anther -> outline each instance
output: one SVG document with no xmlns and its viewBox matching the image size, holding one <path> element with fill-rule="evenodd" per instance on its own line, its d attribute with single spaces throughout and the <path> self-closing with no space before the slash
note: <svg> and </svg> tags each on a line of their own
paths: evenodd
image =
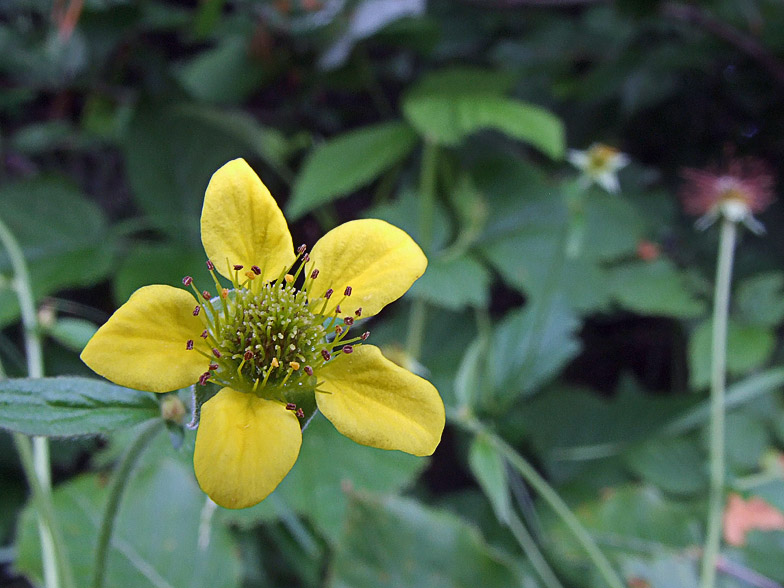
<svg viewBox="0 0 784 588">
<path fill-rule="evenodd" d="M 287 283 L 290 284 L 294 281 L 294 276 L 290 274 L 285 274 L 284 278 Z"/>
<path fill-rule="evenodd" d="M 295 411 L 297 408 L 296 404 L 290 402 L 286 404 L 286 410 Z"/>
<path fill-rule="evenodd" d="M 314 269 L 311 273 L 311 279 L 315 279 L 318 277 L 319 271 L 318 269 Z"/>
<path fill-rule="evenodd" d="M 278 359 L 273 357 L 270 363 L 270 365 L 274 368 L 278 368 L 280 364 L 279 363 Z"/>
<path fill-rule="evenodd" d="M 203 386 L 205 386 L 210 376 L 210 372 L 204 372 L 199 378 L 198 383 Z"/>
<path fill-rule="evenodd" d="M 221 291 L 221 297 L 224 299 L 228 297 L 229 290 L 227 288 L 223 288 Z"/>
<path fill-rule="evenodd" d="M 183 285 L 188 286 L 190 286 L 193 282 L 193 278 L 190 276 L 185 276 L 182 280 Z"/>
<path fill-rule="evenodd" d="M 360 317 L 362 313 L 362 309 L 360 306 L 359 308 L 355 310 L 355 315 L 358 317 Z"/>
<path fill-rule="evenodd" d="M 303 244 L 299 246 L 297 250 L 297 253 L 301 255 L 306 252 L 306 246 L 307 245 Z"/>
<path fill-rule="evenodd" d="M 291 361 L 290 363 L 289 361 L 289 366 L 295 371 L 299 370 L 300 368 L 300 363 L 295 361 Z"/>
<path fill-rule="evenodd" d="M 361 336 L 361 338 L 363 341 L 368 339 L 370 335 L 370 331 L 365 331 Z"/>
<path fill-rule="evenodd" d="M 214 264 L 209 260 L 207 260 L 206 263 L 207 268 L 209 271 L 213 271 L 215 268 Z"/>
<path fill-rule="evenodd" d="M 251 266 L 251 270 L 252 270 L 254 274 L 259 275 L 261 274 L 261 269 L 259 266 L 255 265 Z"/>
<path fill-rule="evenodd" d="M 342 326 L 336 324 L 335 329 L 336 334 L 340 335 L 343 331 L 343 330 Z"/>
<path fill-rule="evenodd" d="M 352 291 L 352 287 L 350 286 L 346 286 L 344 293 L 346 297 L 351 296 Z"/>
<path fill-rule="evenodd" d="M 350 326 L 354 324 L 354 318 L 350 316 L 346 316 L 343 320 L 346 325 Z"/>
<path fill-rule="evenodd" d="M 217 358 L 220 358 L 222 355 L 220 351 L 216 348 L 213 348 L 212 351 L 213 355 Z"/>
<path fill-rule="evenodd" d="M 308 253 L 305 253 L 303 256 L 303 263 L 308 263 L 306 262 L 310 261 L 310 257 Z"/>
<path fill-rule="evenodd" d="M 201 307 L 197 305 L 194 309 L 192 314 L 194 315 L 192 316 L 198 316 L 200 312 L 201 308 Z"/>
<path fill-rule="evenodd" d="M 244 273 L 246 274 L 245 275 L 251 280 L 255 279 L 257 275 L 254 271 L 248 271 Z"/>
<path fill-rule="evenodd" d="M 342 312 L 341 309 L 340 305 L 338 304 L 335 309 L 336 314 L 340 314 Z"/>
<path fill-rule="evenodd" d="M 330 288 L 325 292 L 324 297 L 329 300 L 333 293 L 334 292 L 332 288 Z"/>
<path fill-rule="evenodd" d="M 219 364 L 211 363 L 210 362 L 208 369 L 209 371 L 217 370 L 219 366 L 217 365 Z"/>
<path fill-rule="evenodd" d="M 240 264 L 235 264 L 234 266 L 233 264 L 233 269 L 237 271 L 242 270 L 244 266 Z"/>
<path fill-rule="evenodd" d="M 249 360 L 253 359 L 254 355 L 252 351 L 249 350 L 244 353 L 243 358 L 247 361 L 251 361 Z"/>
<path fill-rule="evenodd" d="M 210 292 L 206 290 L 202 292 L 202 295 L 205 300 L 209 300 L 212 298 Z"/>
<path fill-rule="evenodd" d="M 193 349 L 194 341 L 192 340 L 187 340 L 186 344 L 186 348 L 187 350 L 191 350 Z"/>
<path fill-rule="evenodd" d="M 311 366 L 307 365 L 304 367 L 304 371 L 308 376 L 312 376 L 313 374 L 313 370 Z"/>
<path fill-rule="evenodd" d="M 326 349 L 322 349 L 321 352 L 321 354 L 323 358 L 325 361 L 329 361 L 331 359 L 331 355 L 330 354 Z"/>
<path fill-rule="evenodd" d="M 205 339 L 207 338 L 209 334 L 207 330 L 206 329 L 201 333 L 200 337 L 201 337 Z"/>
<path fill-rule="evenodd" d="M 297 417 L 301 419 L 305 417 L 304 412 L 302 408 L 298 408 L 295 414 L 296 414 Z"/>
<path fill-rule="evenodd" d="M 349 345 L 345 345 L 342 349 L 343 353 L 348 354 L 352 353 L 353 351 L 353 346 Z"/>
</svg>

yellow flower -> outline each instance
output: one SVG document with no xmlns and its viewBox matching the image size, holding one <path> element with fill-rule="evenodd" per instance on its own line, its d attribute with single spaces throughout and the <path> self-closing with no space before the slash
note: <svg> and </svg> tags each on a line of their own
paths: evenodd
<svg viewBox="0 0 784 588">
<path fill-rule="evenodd" d="M 243 159 L 224 164 L 213 176 L 206 191 L 201 220 L 202 241 L 215 282 L 215 295 L 197 290 L 188 276 L 182 281 L 197 294 L 160 284 L 141 288 L 99 329 L 80 356 L 93 371 L 120 385 L 162 393 L 210 381 L 223 387 L 202 405 L 193 464 L 200 487 L 219 505 L 239 509 L 259 503 L 275 489 L 296 462 L 301 443 L 302 406 L 315 404 L 341 433 L 361 444 L 423 456 L 432 454 L 439 443 L 445 420 L 443 402 L 431 383 L 388 361 L 375 346 L 363 344 L 369 333 L 351 337 L 350 330 L 356 319 L 375 315 L 387 304 L 399 298 L 425 270 L 428 260 L 407 233 L 379 219 L 350 221 L 326 233 L 307 255 L 303 245 L 295 252 L 285 218 L 268 190 Z M 233 283 L 228 290 L 220 283 L 214 269 Z"/>
</svg>

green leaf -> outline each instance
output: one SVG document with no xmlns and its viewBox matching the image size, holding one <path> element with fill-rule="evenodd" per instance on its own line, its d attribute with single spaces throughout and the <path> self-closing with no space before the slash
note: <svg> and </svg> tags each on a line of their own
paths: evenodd
<svg viewBox="0 0 784 588">
<path fill-rule="evenodd" d="M 82 351 L 91 337 L 95 334 L 97 328 L 93 323 L 83 319 L 69 318 L 58 318 L 55 323 L 47 330 L 47 334 L 67 348 L 78 353 Z"/>
<path fill-rule="evenodd" d="M 454 258 L 435 257 L 431 260 L 424 275 L 416 281 L 409 292 L 411 296 L 424 299 L 434 305 L 457 311 L 467 307 L 483 308 L 488 304 L 491 278 L 490 271 L 468 254 Z"/>
<path fill-rule="evenodd" d="M 365 127 L 339 135 L 316 147 L 307 157 L 294 185 L 292 198 L 287 207 L 287 215 L 291 220 L 295 220 L 321 205 L 348 194 L 369 182 L 407 156 L 416 144 L 416 135 L 408 125 L 398 120 Z"/>
<path fill-rule="evenodd" d="M 476 529 L 451 514 L 430 510 L 413 501 L 396 498 L 377 498 L 356 494 L 352 497 L 343 534 L 336 548 L 327 586 L 331 588 L 388 588 L 406 586 L 426 586 L 430 588 L 451 588 L 480 586 L 484 588 L 504 588 L 521 585 L 523 580 L 510 562 L 489 547 Z"/>
<path fill-rule="evenodd" d="M 775 337 L 772 331 L 767 327 L 748 325 L 742 325 L 730 319 L 728 326 L 727 341 L 727 370 L 730 375 L 737 376 L 744 375 L 750 371 L 760 367 L 766 363 L 775 346 Z M 697 389 L 706 387 L 710 384 L 712 320 L 705 320 L 692 332 L 689 342 L 689 350 L 690 386 Z"/>
<path fill-rule="evenodd" d="M 142 422 L 160 415 L 158 404 L 152 394 L 125 388 L 104 381 L 79 377 L 60 377 L 36 379 L 11 379 L 0 381 L 0 427 L 29 435 L 52 436 L 73 436 L 105 433 Z"/>
<path fill-rule="evenodd" d="M 403 101 L 403 111 L 407 119 L 424 138 L 439 144 L 455 147 L 468 135 L 483 129 L 497 130 L 531 145 L 554 159 L 562 159 L 565 147 L 563 123 L 557 117 L 545 109 L 518 100 L 490 94 L 435 94 L 410 95 Z"/>
<path fill-rule="evenodd" d="M 469 451 L 468 462 L 471 471 L 490 502 L 499 521 L 503 523 L 507 523 L 512 512 L 511 499 L 509 491 L 506 467 L 504 459 L 486 435 L 478 435 L 473 438 Z"/>
<path fill-rule="evenodd" d="M 223 526 L 212 525 L 208 549 L 199 549 L 201 518 L 205 500 L 194 479 L 191 468 L 168 457 L 150 467 L 144 467 L 133 476 L 122 498 L 108 559 L 105 586 L 131 586 L 141 588 L 174 588 L 185 586 L 196 588 L 238 588 L 241 583 L 239 551 L 229 530 Z M 79 477 L 55 488 L 53 499 L 73 569 L 77 586 L 89 586 L 100 517 L 107 497 L 107 485 L 102 475 L 94 474 Z M 28 505 L 23 514 L 19 529 L 17 570 L 42 586 L 42 570 L 38 534 L 34 509 Z"/>
<path fill-rule="evenodd" d="M 689 291 L 684 277 L 670 261 L 661 258 L 651 262 L 641 261 L 623 264 L 612 269 L 608 275 L 612 296 L 621 307 L 643 315 L 664 316 L 687 318 L 698 316 L 704 312 L 704 304 Z"/>
<path fill-rule="evenodd" d="M 754 530 L 748 533 L 745 551 L 749 566 L 755 571 L 779 583 L 784 582 L 784 558 L 780 557 L 784 550 L 784 531 L 764 531 Z"/>
<path fill-rule="evenodd" d="M 737 411 L 726 415 L 726 438 L 725 442 L 727 462 L 741 473 L 749 473 L 758 469 L 764 453 L 770 446 L 770 435 L 765 423 L 758 417 L 754 417 L 747 411 Z"/>
<path fill-rule="evenodd" d="M 496 70 L 484 69 L 476 67 L 456 66 L 435 71 L 424 74 L 409 91 L 409 96 L 421 96 L 431 94 L 466 95 L 482 94 L 497 95 L 507 94 L 513 87 L 515 80 L 515 76 L 509 72 Z"/>
<path fill-rule="evenodd" d="M 744 321 L 752 325 L 774 327 L 784 320 L 784 272 L 771 272 L 769 273 L 761 274 L 745 280 L 739 285 L 736 297 L 736 303 Z"/>
<path fill-rule="evenodd" d="M 692 495 L 700 493 L 706 488 L 707 481 L 703 457 L 693 441 L 682 439 L 652 439 L 626 453 L 625 460 L 629 468 L 646 481 L 669 493 L 684 495 Z"/>
<path fill-rule="evenodd" d="M 265 500 L 261 505 L 242 511 L 224 511 L 223 520 L 244 522 L 245 526 L 254 519 L 261 520 L 269 518 L 271 509 L 279 513 L 291 508 L 308 517 L 327 538 L 335 541 L 343 524 L 348 501 L 346 489 L 393 492 L 410 485 L 428 463 L 428 459 L 418 458 L 398 451 L 386 451 L 359 445 L 339 434 L 324 417 L 317 413 L 303 433 L 303 442 L 299 457 L 294 467 L 273 495 L 273 503 L 267 505 Z"/>
<path fill-rule="evenodd" d="M 85 198 L 79 190 L 67 181 L 53 178 L 37 178 L 0 186 L 0 201 L 2 205 L 2 218 L 21 246 L 29 268 L 34 295 L 38 299 L 64 288 L 91 285 L 104 277 L 111 270 L 117 244 L 109 233 L 106 219 L 100 209 Z M 16 295 L 11 289 L 0 289 L 0 326 L 7 324 L 18 316 L 18 304 Z M 6 252 L 0 246 L 0 275 L 11 276 L 12 269 Z"/>
</svg>

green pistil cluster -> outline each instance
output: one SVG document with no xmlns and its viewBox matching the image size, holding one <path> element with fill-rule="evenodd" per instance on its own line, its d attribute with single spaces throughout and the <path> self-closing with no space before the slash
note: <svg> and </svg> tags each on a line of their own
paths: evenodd
<svg viewBox="0 0 784 588">
<path fill-rule="evenodd" d="M 223 288 L 214 272 L 214 265 L 208 261 L 207 265 L 213 277 L 219 295 L 213 298 L 209 291 L 199 292 L 190 276 L 183 279 L 184 285 L 192 287 L 201 303 L 192 313 L 201 318 L 205 327 L 201 336 L 212 350 L 210 354 L 195 347 L 192 340 L 186 341 L 186 348 L 201 353 L 210 359 L 209 368 L 198 380 L 201 385 L 211 382 L 237 390 L 284 402 L 299 414 L 297 407 L 288 401 L 302 391 L 316 391 L 317 381 L 315 372 L 327 362 L 342 354 L 349 354 L 369 336 L 369 331 L 359 337 L 347 338 L 350 328 L 361 314 L 361 307 L 352 314 L 341 318 L 340 304 L 331 316 L 323 314 L 334 291 L 328 289 L 324 296 L 315 300 L 308 299 L 307 286 L 318 277 L 318 271 L 314 269 L 300 290 L 293 285 L 309 259 L 302 246 L 299 250 L 297 271 L 292 274 L 283 272 L 275 281 L 261 284 L 255 280 L 261 272 L 255 265 L 241 277 L 242 266 L 232 266 L 234 276 L 232 289 Z M 342 304 L 352 293 L 348 286 L 343 293 Z"/>
</svg>

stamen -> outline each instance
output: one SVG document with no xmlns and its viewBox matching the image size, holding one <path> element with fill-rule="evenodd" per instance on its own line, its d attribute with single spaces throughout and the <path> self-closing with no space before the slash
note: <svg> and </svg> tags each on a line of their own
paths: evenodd
<svg viewBox="0 0 784 588">
<path fill-rule="evenodd" d="M 192 314 L 194 315 L 192 316 L 198 316 L 200 312 L 201 308 L 198 304 L 194 309 Z"/>
<path fill-rule="evenodd" d="M 244 266 L 240 264 L 235 264 L 234 266 L 233 264 L 233 269 L 236 271 L 242 270 Z"/>
<path fill-rule="evenodd" d="M 302 408 L 298 408 L 295 414 L 296 414 L 297 417 L 301 419 L 305 417 L 304 412 Z"/>
<path fill-rule="evenodd" d="M 312 376 L 313 374 L 313 370 L 311 366 L 307 365 L 304 367 L 304 371 L 308 376 Z"/>
<path fill-rule="evenodd" d="M 222 299 L 226 299 L 228 296 L 229 290 L 226 288 L 222 288 L 221 291 L 221 297 Z"/>
<path fill-rule="evenodd" d="M 352 287 L 350 286 L 346 286 L 344 293 L 345 296 L 350 296 L 352 292 Z"/>
<path fill-rule="evenodd" d="M 297 252 L 300 256 L 301 255 L 305 252 L 307 248 L 305 244 L 302 244 L 298 247 Z"/>
<path fill-rule="evenodd" d="M 294 276 L 291 274 L 286 273 L 284 277 L 286 283 L 291 284 L 294 280 Z"/>
<path fill-rule="evenodd" d="M 319 274 L 319 270 L 318 269 L 314 269 L 311 273 L 310 277 L 312 278 L 310 279 L 315 279 L 317 278 Z"/>
<path fill-rule="evenodd" d="M 368 339 L 370 335 L 370 331 L 367 331 L 362 334 L 361 338 L 363 341 Z"/>
<path fill-rule="evenodd" d="M 271 367 L 274 368 L 278 368 L 280 364 L 277 358 L 273 357 L 270 363 Z"/>
<path fill-rule="evenodd" d="M 255 265 L 254 265 L 250 267 L 252 268 L 251 269 L 254 274 L 259 275 L 261 274 L 261 270 L 259 266 Z"/>
<path fill-rule="evenodd" d="M 206 259 L 206 266 L 209 271 L 214 271 L 215 267 L 213 263 L 208 259 L 207 261 Z"/>
<path fill-rule="evenodd" d="M 335 329 L 336 334 L 340 335 L 343 331 L 343 330 L 342 326 L 336 324 Z"/>
<path fill-rule="evenodd" d="M 358 317 L 360 317 L 362 313 L 362 308 L 360 307 L 355 310 L 355 315 Z"/>
<path fill-rule="evenodd" d="M 330 288 L 325 292 L 324 297 L 325 299 L 329 300 L 334 292 L 332 288 Z"/>
<path fill-rule="evenodd" d="M 193 340 L 189 339 L 186 343 L 186 350 L 193 350 L 194 342 Z"/>
<path fill-rule="evenodd" d="M 249 279 L 250 280 L 254 280 L 257 276 L 257 274 L 253 271 L 248 271 L 244 273 Z"/>
<path fill-rule="evenodd" d="M 205 339 L 209 336 L 208 330 L 205 329 L 201 334 L 200 337 L 201 337 Z"/>
<path fill-rule="evenodd" d="M 199 378 L 198 383 L 204 387 L 207 383 L 211 375 L 210 372 L 204 372 Z"/>
<path fill-rule="evenodd" d="M 202 293 L 202 297 L 207 301 L 211 300 L 212 297 L 211 296 L 210 292 L 206 290 L 205 289 Z"/>
<path fill-rule="evenodd" d="M 300 368 L 300 363 L 295 361 L 291 361 L 290 363 L 289 361 L 289 365 L 294 371 L 298 371 Z"/>
<path fill-rule="evenodd" d="M 324 361 L 328 361 L 331 359 L 331 355 L 326 349 L 322 349 L 321 352 L 321 354 L 324 359 Z"/>
<path fill-rule="evenodd" d="M 190 286 L 193 282 L 193 278 L 190 276 L 185 276 L 182 280 L 183 285 L 188 286 Z"/>
<path fill-rule="evenodd" d="M 298 408 L 297 407 L 295 403 L 290 403 L 290 402 L 286 404 L 286 410 L 294 411 Z"/>
<path fill-rule="evenodd" d="M 342 349 L 343 353 L 349 354 L 353 352 L 353 347 L 350 345 L 345 345 Z"/>
<path fill-rule="evenodd" d="M 343 320 L 346 325 L 350 326 L 354 324 L 354 318 L 350 316 L 346 316 Z"/>
<path fill-rule="evenodd" d="M 243 356 L 244 360 L 249 361 L 254 358 L 254 355 L 252 351 L 249 350 L 245 352 Z"/>
<path fill-rule="evenodd" d="M 221 358 L 222 356 L 221 352 L 216 348 L 213 348 L 212 351 L 213 355 L 217 358 Z"/>
<path fill-rule="evenodd" d="M 219 365 L 214 363 L 210 363 L 208 370 L 212 371 L 218 369 Z"/>
</svg>

